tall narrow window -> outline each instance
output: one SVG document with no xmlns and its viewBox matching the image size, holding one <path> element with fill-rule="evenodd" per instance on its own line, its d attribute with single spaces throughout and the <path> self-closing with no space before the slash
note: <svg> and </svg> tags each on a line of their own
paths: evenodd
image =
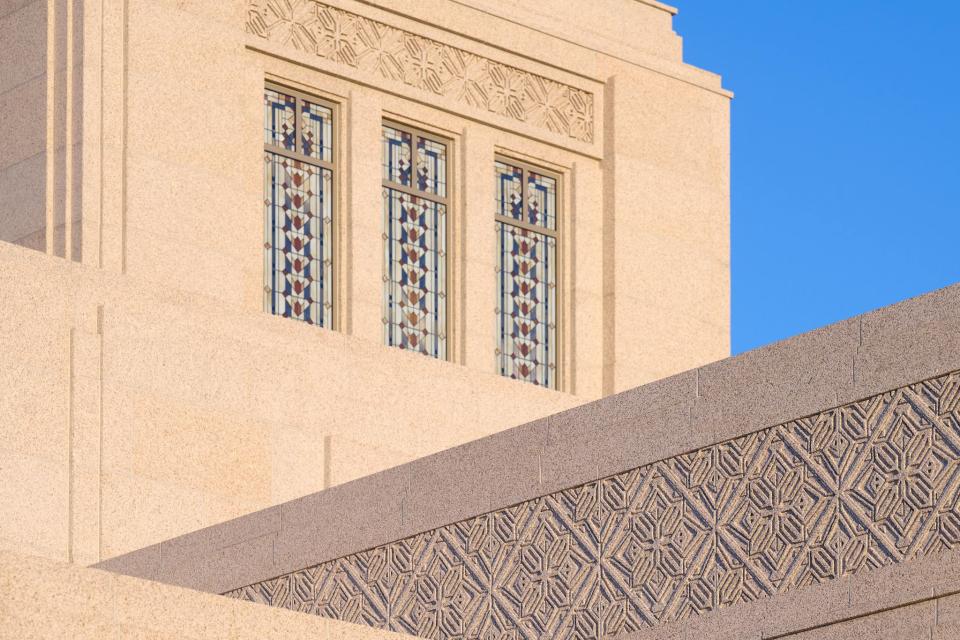
<svg viewBox="0 0 960 640">
<path fill-rule="evenodd" d="M 287 89 L 267 85 L 264 96 L 264 308 L 274 314 L 325 327 L 331 327 L 333 305 L 332 266 L 333 175 L 334 169 L 333 142 L 334 107 L 315 98 Z"/>
<path fill-rule="evenodd" d="M 384 231 L 384 292 L 383 315 L 385 343 L 441 359 L 446 359 L 446 218 L 448 203 L 448 182 L 447 177 L 448 143 L 401 125 L 390 123 L 383 125 L 382 136 L 383 170 L 382 174 Z"/>
<path fill-rule="evenodd" d="M 498 240 L 497 357 L 501 375 L 551 388 L 557 388 L 557 278 L 558 176 L 513 160 L 497 159 L 495 163 L 496 188 L 495 223 Z"/>
</svg>

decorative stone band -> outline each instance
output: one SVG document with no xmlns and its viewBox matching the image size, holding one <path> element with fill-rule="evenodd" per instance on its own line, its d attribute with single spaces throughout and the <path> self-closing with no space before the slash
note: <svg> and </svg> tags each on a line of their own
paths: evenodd
<svg viewBox="0 0 960 640">
<path fill-rule="evenodd" d="M 590 144 L 594 138 L 594 97 L 592 93 L 544 77 L 314 0 L 249 0 L 245 30 L 262 38 L 356 69 L 360 69 L 433 95 L 449 97 L 469 107 L 479 108 Z"/>
<path fill-rule="evenodd" d="M 429 638 L 598 638 L 630 632 L 948 550 L 960 545 L 960 375 L 954 372 L 538 498 L 229 592 L 230 596 Z"/>
<path fill-rule="evenodd" d="M 884 572 L 864 569 L 886 562 L 889 570 L 906 571 L 922 561 L 900 562 L 920 554 L 940 563 L 949 555 L 933 553 L 950 545 L 956 511 L 956 371 L 960 370 L 960 289 L 957 285 L 575 408 L 366 477 L 100 562 L 98 568 L 209 592 L 233 593 L 319 613 L 397 626 L 410 619 L 441 635 L 461 624 L 470 634 L 486 625 L 535 637 L 537 626 L 564 624 L 570 634 L 595 620 L 594 632 L 658 622 L 641 633 L 659 636 L 671 627 L 658 623 L 688 615 L 698 606 L 717 607 L 717 614 L 784 606 L 808 591 L 829 595 L 841 581 L 831 580 L 806 590 L 796 586 L 835 574 L 860 582 Z M 628 535 L 643 544 L 628 553 L 616 543 Z M 755 603 L 732 608 L 721 606 L 752 597 Z"/>
</svg>

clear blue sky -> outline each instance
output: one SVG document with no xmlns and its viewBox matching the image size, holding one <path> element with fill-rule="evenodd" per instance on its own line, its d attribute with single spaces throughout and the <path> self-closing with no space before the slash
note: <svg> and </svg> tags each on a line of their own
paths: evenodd
<svg viewBox="0 0 960 640">
<path fill-rule="evenodd" d="M 734 354 L 960 281 L 960 3 L 956 0 L 897 1 L 891 0 L 673 0 L 680 10 L 674 28 L 684 39 L 686 61 L 724 76 L 724 86 L 735 92 L 732 111 L 732 342 Z"/>
</svg>

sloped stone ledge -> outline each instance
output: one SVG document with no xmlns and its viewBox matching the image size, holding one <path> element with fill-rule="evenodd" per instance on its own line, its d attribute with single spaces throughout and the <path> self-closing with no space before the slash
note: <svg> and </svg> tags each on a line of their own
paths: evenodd
<svg viewBox="0 0 960 640">
<path fill-rule="evenodd" d="M 101 568 L 178 585 L 220 593 L 342 557 L 498 509 L 750 434 L 762 429 L 960 369 L 960 286 L 954 286 L 610 397 L 377 474 L 100 563 Z"/>
<path fill-rule="evenodd" d="M 424 637 L 595 638 L 621 635 L 797 591 L 811 584 L 825 585 L 880 568 L 907 564 L 960 547 L 960 372 L 954 372 L 601 479 L 231 591 L 228 596 Z"/>
<path fill-rule="evenodd" d="M 790 592 L 662 625 L 653 629 L 616 636 L 621 640 L 778 640 L 800 636 L 805 640 L 817 637 L 842 638 L 862 637 L 850 631 L 865 619 L 889 612 L 904 622 L 900 610 L 909 609 L 920 615 L 911 634 L 896 628 L 889 638 L 938 638 L 935 630 L 960 629 L 960 569 L 960 550 L 951 550 L 939 555 L 806 587 Z"/>
</svg>

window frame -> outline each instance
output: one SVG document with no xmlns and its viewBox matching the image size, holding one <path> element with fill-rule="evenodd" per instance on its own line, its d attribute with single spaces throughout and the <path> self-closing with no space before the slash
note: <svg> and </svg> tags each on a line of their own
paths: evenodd
<svg viewBox="0 0 960 640">
<path fill-rule="evenodd" d="M 563 283 L 565 279 L 563 245 L 566 195 L 563 172 L 529 162 L 512 155 L 498 151 L 494 155 L 494 172 L 495 176 L 495 163 L 500 162 L 521 169 L 521 177 L 524 211 L 526 216 L 528 174 L 531 172 L 556 180 L 556 187 L 554 229 L 503 215 L 498 208 L 494 211 L 494 224 L 505 224 L 553 238 L 555 242 L 555 292 L 556 324 L 554 332 L 555 372 L 553 386 L 534 385 L 561 392 L 564 388 L 564 343 L 562 327 L 565 314 L 564 309 L 565 299 Z M 502 347 L 499 324 L 503 311 L 500 307 L 502 299 L 500 288 L 502 280 L 501 272 L 497 266 L 496 303 L 497 324 L 495 353 L 497 374 L 504 378 L 501 368 Z M 497 238 L 498 254 L 501 250 L 499 232 Z"/>
<path fill-rule="evenodd" d="M 271 153 L 328 170 L 331 174 L 329 199 L 331 207 L 330 238 L 324 240 L 330 244 L 331 260 L 329 285 L 325 282 L 324 287 L 329 288 L 331 309 L 329 326 L 315 323 L 311 325 L 322 329 L 339 330 L 340 324 L 340 296 L 338 292 L 339 275 L 338 258 L 340 251 L 339 234 L 340 190 L 340 177 L 339 147 L 341 112 L 340 104 L 313 93 L 267 78 L 264 82 L 261 94 L 267 90 L 279 92 L 294 98 L 295 126 L 295 152 L 280 145 L 264 143 L 262 153 Z M 332 121 L 330 131 L 330 161 L 312 157 L 302 152 L 302 134 L 304 123 L 302 104 L 305 101 L 330 109 Z M 264 293 L 275 293 L 264 282 Z M 274 315 L 268 307 L 267 312 Z"/>
<path fill-rule="evenodd" d="M 454 139 L 384 115 L 381 119 L 381 145 L 383 140 L 383 128 L 388 127 L 411 135 L 411 186 L 416 178 L 416 156 L 420 139 L 444 145 L 446 152 L 446 179 L 444 196 L 420 190 L 385 178 L 383 168 L 385 160 L 381 146 L 380 165 L 382 200 L 388 190 L 392 190 L 414 197 L 424 199 L 443 206 L 445 210 L 444 251 L 444 321 L 442 327 L 444 342 L 443 357 L 437 357 L 417 351 L 412 352 L 433 358 L 440 361 L 452 362 L 455 348 L 452 332 L 455 323 L 452 317 L 452 287 L 454 283 L 451 245 L 454 220 L 453 206 L 454 200 Z M 383 298 L 384 311 L 382 320 L 385 325 L 389 323 Z M 383 275 L 385 285 L 390 279 L 385 271 Z M 386 228 L 383 233 L 385 243 L 389 240 Z M 386 344 L 384 346 L 399 348 L 398 346 Z"/>
<path fill-rule="evenodd" d="M 444 145 L 447 151 L 447 168 L 446 195 L 441 197 L 437 194 L 419 190 L 413 187 L 390 181 L 382 176 L 383 160 L 381 155 L 381 187 L 393 189 L 413 196 L 430 200 L 446 206 L 448 216 L 450 212 L 452 186 L 451 174 L 453 141 L 449 139 L 403 123 L 384 117 L 380 126 L 391 128 L 411 135 L 411 153 L 416 155 L 420 138 L 421 139 Z M 415 157 L 412 158 L 411 181 L 414 179 L 416 166 Z"/>
</svg>

